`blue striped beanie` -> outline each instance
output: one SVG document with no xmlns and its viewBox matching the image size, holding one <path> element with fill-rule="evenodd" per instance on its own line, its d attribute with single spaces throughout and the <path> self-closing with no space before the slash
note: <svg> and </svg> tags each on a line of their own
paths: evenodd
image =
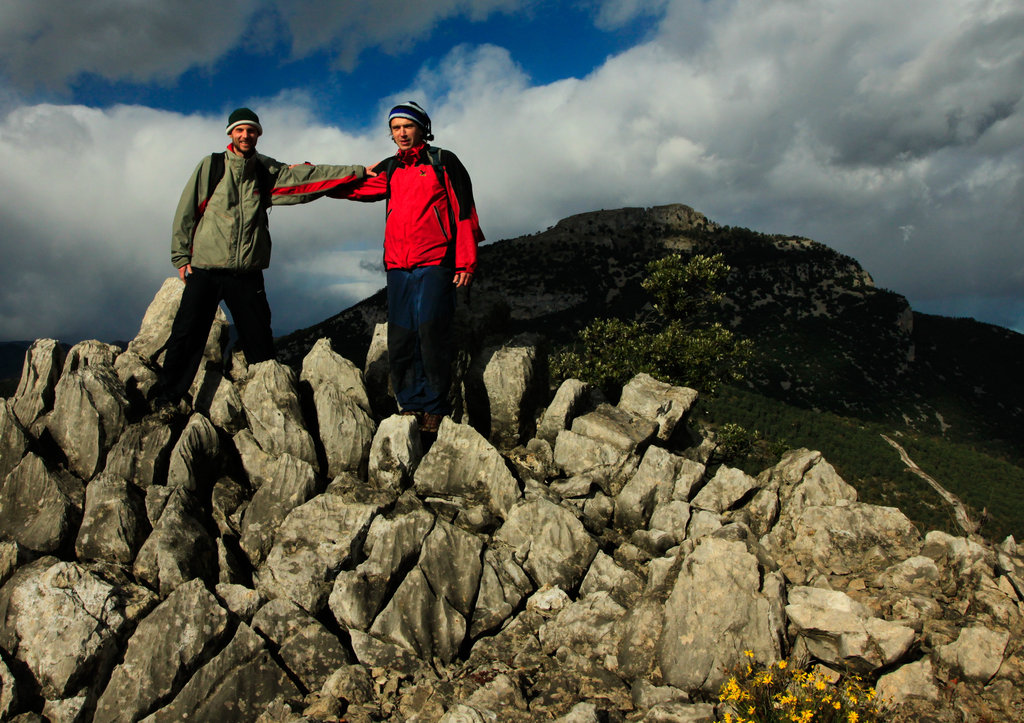
<svg viewBox="0 0 1024 723">
<path fill-rule="evenodd" d="M 428 141 L 434 138 L 431 131 L 431 122 L 429 116 L 423 108 L 414 102 L 409 101 L 393 107 L 388 116 L 388 122 L 389 126 L 392 119 L 397 118 L 403 118 L 411 120 L 421 127 L 425 131 L 424 139 Z"/>
</svg>

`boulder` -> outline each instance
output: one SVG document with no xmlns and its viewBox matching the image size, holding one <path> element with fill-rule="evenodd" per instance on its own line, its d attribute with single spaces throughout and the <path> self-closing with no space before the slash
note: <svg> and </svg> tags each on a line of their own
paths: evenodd
<svg viewBox="0 0 1024 723">
<path fill-rule="evenodd" d="M 575 379 L 566 379 L 558 388 L 553 398 L 541 416 L 537 431 L 537 437 L 546 440 L 549 444 L 554 445 L 559 432 L 569 429 L 580 408 L 588 404 L 591 387 L 583 382 Z"/>
<path fill-rule="evenodd" d="M 914 629 L 873 616 L 868 609 L 842 592 L 811 587 L 796 586 L 789 589 L 789 603 L 786 607 L 786 613 L 798 639 L 803 641 L 812 655 L 826 663 L 866 673 L 897 662 L 906 654 L 916 637 Z"/>
<path fill-rule="evenodd" d="M 203 505 L 185 488 L 171 488 L 166 498 L 156 523 L 134 559 L 133 571 L 136 577 L 165 597 L 182 584 L 199 577 L 211 585 L 216 579 L 216 545 L 201 520 L 204 516 Z M 152 494 L 157 488 L 150 488 Z"/>
<path fill-rule="evenodd" d="M 415 417 L 407 415 L 393 415 L 381 422 L 371 442 L 368 464 L 368 481 L 374 486 L 399 492 L 412 483 L 414 473 L 422 457 L 422 446 Z"/>
<path fill-rule="evenodd" d="M 254 566 L 258 566 L 265 558 L 283 521 L 293 509 L 314 497 L 318 490 L 318 479 L 312 467 L 306 462 L 286 453 L 272 460 L 266 469 L 267 481 L 257 490 L 246 508 L 241 521 L 239 545 Z"/>
<path fill-rule="evenodd" d="M 312 616 L 290 601 L 278 599 L 270 601 L 259 610 L 253 618 L 251 626 L 272 644 L 277 651 L 278 659 L 302 684 L 307 690 L 319 690 L 334 671 L 353 662 L 337 637 Z"/>
<path fill-rule="evenodd" d="M 214 721 L 221 723 L 247 723 L 256 719 L 261 712 L 281 695 L 286 699 L 301 699 L 302 694 L 285 670 L 277 664 L 261 637 L 244 623 L 240 623 L 234 636 L 224 649 L 192 676 L 171 702 L 142 719 L 146 723 L 176 723 L 183 720 Z"/>
<path fill-rule="evenodd" d="M 72 542 L 82 517 L 85 489 L 80 480 L 60 469 L 52 469 L 36 454 L 29 452 L 0 484 L 0 538 L 11 540 L 28 549 L 40 553 L 55 553 Z"/>
<path fill-rule="evenodd" d="M 114 670 L 96 706 L 95 723 L 138 720 L 175 695 L 192 674 L 207 661 L 224 641 L 229 629 L 229 615 L 198 578 L 181 585 L 141 621 L 126 646 L 123 660 Z"/>
<path fill-rule="evenodd" d="M 67 353 L 57 340 L 50 339 L 41 339 L 33 342 L 27 350 L 19 383 L 11 402 L 14 414 L 24 428 L 29 429 L 44 415 L 52 409 L 55 395 L 56 386 L 62 372 Z"/>
<path fill-rule="evenodd" d="M 337 496 L 322 494 L 291 510 L 275 536 L 275 541 L 266 559 L 258 570 L 257 589 L 268 599 L 283 597 L 291 600 L 308 612 L 317 615 L 326 604 L 335 578 L 341 569 L 352 566 L 372 520 L 378 511 L 377 506 L 349 503 Z"/>
<path fill-rule="evenodd" d="M 474 359 L 466 378 L 466 403 L 470 423 L 499 448 L 510 448 L 529 438 L 534 432 L 534 413 L 541 400 L 541 395 L 547 391 L 546 356 L 540 353 L 537 337 L 531 335 L 520 335 L 497 347 L 486 348 Z"/>
<path fill-rule="evenodd" d="M 140 488 L 145 489 L 155 484 L 162 485 L 166 483 L 167 469 L 171 451 L 174 447 L 176 434 L 172 428 L 152 417 L 148 417 L 137 423 L 129 425 L 108 453 L 104 470 L 107 475 L 116 476 L 131 482 Z"/>
<path fill-rule="evenodd" d="M 96 341 L 85 341 L 76 345 L 69 351 L 62 375 L 55 388 L 53 409 L 46 421 L 47 428 L 66 456 L 69 469 L 82 479 L 89 480 L 102 469 L 108 452 L 127 425 L 128 400 L 122 383 L 113 367 L 114 348 Z"/>
<path fill-rule="evenodd" d="M 29 448 L 29 438 L 14 412 L 10 401 L 6 399 L 0 399 L 0 484 L 15 467 L 21 462 Z"/>
<path fill-rule="evenodd" d="M 131 565 L 150 530 L 145 508 L 145 493 L 134 484 L 114 475 L 102 473 L 87 486 L 85 493 L 85 509 L 75 544 L 75 555 L 82 560 L 97 560 L 116 564 Z"/>
<path fill-rule="evenodd" d="M 558 586 L 566 590 L 575 590 L 582 581 L 597 551 L 597 544 L 577 518 L 566 508 L 541 499 L 523 501 L 512 509 L 506 521 L 495 534 L 495 539 L 508 545 L 516 550 L 516 557 L 537 587 L 548 585 Z"/>
<path fill-rule="evenodd" d="M 683 559 L 681 569 L 664 607 L 665 621 L 657 657 L 666 683 L 685 690 L 702 690 L 713 694 L 727 677 L 726 670 L 744 659 L 744 651 L 751 650 L 755 661 L 768 663 L 781 658 L 785 627 L 783 612 L 783 584 L 781 575 L 765 570 L 742 542 L 706 537 L 697 543 L 693 551 Z"/>
<path fill-rule="evenodd" d="M 664 442 L 672 438 L 676 428 L 687 416 L 698 397 L 698 392 L 693 389 L 673 385 L 657 380 L 644 372 L 632 378 L 622 389 L 618 407 L 638 417 L 654 422 L 657 426 L 657 438 Z"/>
<path fill-rule="evenodd" d="M 339 623 L 348 628 L 367 630 L 385 603 L 387 594 L 397 585 L 397 577 L 400 571 L 410 568 L 419 557 L 423 541 L 434 524 L 434 516 L 422 509 L 388 518 L 382 516 L 374 517 L 362 548 L 366 559 L 353 570 L 339 571 L 329 598 L 330 609 Z"/>
<path fill-rule="evenodd" d="M 217 478 L 221 459 L 220 440 L 216 429 L 207 417 L 197 413 L 192 415 L 170 453 L 166 484 L 170 487 L 180 487 L 189 491 L 210 490 Z"/>
<path fill-rule="evenodd" d="M 414 472 L 414 488 L 420 496 L 437 496 L 447 500 L 459 501 L 465 507 L 477 505 L 498 518 L 504 518 L 519 496 L 519 485 L 506 466 L 503 458 L 493 446 L 469 425 L 457 424 L 446 416 L 442 421 L 437 438 Z"/>
<path fill-rule="evenodd" d="M 244 384 L 241 395 L 246 414 L 253 437 L 264 451 L 275 456 L 286 453 L 307 462 L 317 471 L 318 465 L 314 444 L 303 418 L 299 399 L 297 377 L 291 369 L 272 359 L 250 366 L 250 377 Z"/>
<path fill-rule="evenodd" d="M 104 679 L 118 655 L 117 640 L 129 622 L 122 596 L 117 588 L 79 564 L 43 557 L 19 569 L 0 589 L 0 646 L 29 671 L 44 697 L 50 700 L 58 700 L 78 693 L 82 686 Z"/>
</svg>

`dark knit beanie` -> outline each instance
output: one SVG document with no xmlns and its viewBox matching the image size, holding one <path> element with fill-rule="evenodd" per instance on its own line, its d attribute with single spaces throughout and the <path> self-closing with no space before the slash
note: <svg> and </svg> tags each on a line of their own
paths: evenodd
<svg viewBox="0 0 1024 723">
<path fill-rule="evenodd" d="M 261 136 L 263 131 L 258 118 L 257 114 L 250 109 L 245 107 L 241 107 L 233 111 L 229 117 L 226 131 L 229 136 L 233 128 L 242 125 L 253 125 Z"/>
<path fill-rule="evenodd" d="M 431 132 L 431 122 L 429 117 L 425 110 L 416 103 L 410 101 L 396 106 L 389 112 L 388 121 L 389 126 L 392 119 L 397 118 L 403 118 L 411 120 L 421 127 L 424 132 L 424 140 L 433 140 L 433 136 Z"/>
</svg>

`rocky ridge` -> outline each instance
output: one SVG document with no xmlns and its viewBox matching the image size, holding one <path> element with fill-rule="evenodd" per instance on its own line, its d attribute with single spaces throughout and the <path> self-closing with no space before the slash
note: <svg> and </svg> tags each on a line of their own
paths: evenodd
<svg viewBox="0 0 1024 723">
<path fill-rule="evenodd" d="M 471 325 L 469 329 L 501 330 L 504 334 L 535 333 L 560 345 L 595 317 L 650 318 L 650 298 L 641 286 L 647 264 L 670 253 L 722 253 L 732 269 L 717 320 L 755 343 L 758 353 L 746 382 L 754 392 L 797 406 L 870 419 L 957 439 L 1000 440 L 1019 457 L 1019 441 L 1024 435 L 1024 335 L 967 319 L 949 319 L 914 312 L 903 296 L 878 287 L 856 260 L 807 238 L 767 234 L 718 224 L 686 205 L 596 211 L 567 218 L 545 231 L 485 245 L 480 250 L 480 273 L 470 298 L 459 308 L 488 323 Z M 374 326 L 384 320 L 385 300 L 382 291 L 322 322 L 280 339 L 281 358 L 296 365 L 318 339 L 328 338 L 337 352 L 351 359 L 364 359 Z"/>
<path fill-rule="evenodd" d="M 543 345 L 523 334 L 483 347 L 461 362 L 456 409 L 434 438 L 421 436 L 414 418 L 390 414 L 380 328 L 361 369 L 320 339 L 291 367 L 273 360 L 252 366 L 226 351 L 226 318 L 215 323 L 187 410 L 168 417 L 149 415 L 147 402 L 181 290 L 174 278 L 160 290 L 126 351 L 90 340 L 65 351 L 53 340 L 39 340 L 28 350 L 18 390 L 0 408 L 0 718 L 22 721 L 337 721 L 711 721 L 725 712 L 716 695 L 728 668 L 747 658 L 865 674 L 889 703 L 892 720 L 1018 720 L 1024 717 L 1024 556 L 1012 537 L 998 544 L 916 529 L 898 509 L 863 504 L 818 451 L 795 450 L 756 477 L 712 462 L 714 439 L 697 436 L 686 422 L 698 393 L 640 375 L 625 386 L 615 406 L 579 381 L 568 380 L 549 399 Z M 487 317 L 475 318 L 475 338 L 488 339 Z"/>
</svg>

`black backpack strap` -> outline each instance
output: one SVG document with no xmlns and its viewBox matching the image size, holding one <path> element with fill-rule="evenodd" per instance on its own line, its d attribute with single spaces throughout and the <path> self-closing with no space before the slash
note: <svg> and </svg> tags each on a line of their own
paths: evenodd
<svg viewBox="0 0 1024 723">
<path fill-rule="evenodd" d="M 223 176 L 225 171 L 225 161 L 223 152 L 215 152 L 211 154 L 208 171 L 207 188 L 207 193 L 206 198 L 201 201 L 198 206 L 198 216 L 202 216 L 208 203 L 210 198 Z"/>
<path fill-rule="evenodd" d="M 447 201 L 449 220 L 449 228 L 451 229 L 453 240 L 456 233 L 456 225 L 453 205 L 449 196 L 445 168 L 441 159 L 442 148 L 433 146 L 428 146 L 427 151 L 430 162 L 435 171 L 440 185 L 444 189 Z"/>
</svg>

